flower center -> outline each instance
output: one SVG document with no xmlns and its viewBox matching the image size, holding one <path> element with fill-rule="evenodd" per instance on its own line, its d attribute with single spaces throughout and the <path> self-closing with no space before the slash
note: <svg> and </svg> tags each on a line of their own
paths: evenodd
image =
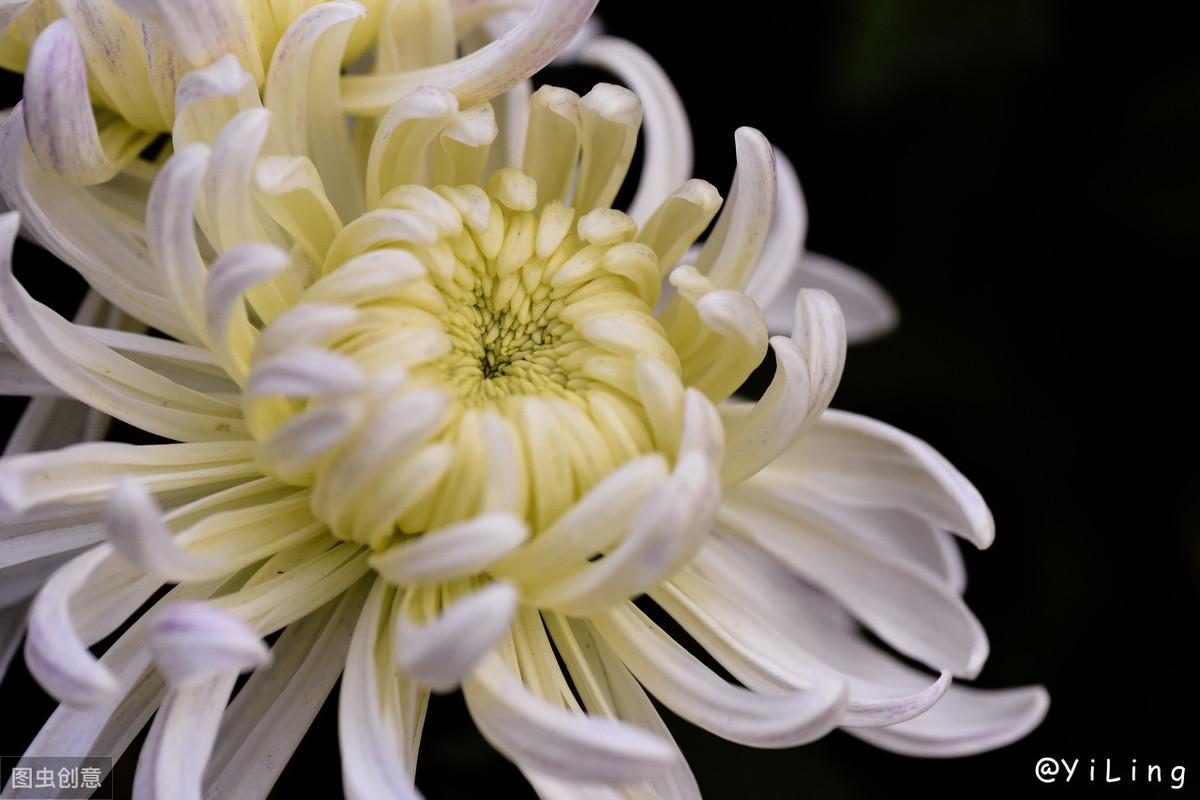
<svg viewBox="0 0 1200 800">
<path fill-rule="evenodd" d="M 660 277 L 655 251 L 635 241 L 636 226 L 626 215 L 607 208 L 581 216 L 557 202 L 539 206 L 534 179 L 510 168 L 494 175 L 487 188 L 402 186 L 383 197 L 380 206 L 347 226 L 331 241 L 315 281 L 296 305 L 266 326 L 256 350 L 247 393 L 247 415 L 258 438 L 263 467 L 283 480 L 313 487 L 313 509 L 339 537 L 383 548 L 398 536 L 417 534 L 490 510 L 523 515 L 535 533 L 559 517 L 604 476 L 632 458 L 662 448 L 640 397 L 646 381 L 678 381 L 679 361 L 653 313 Z"/>
</svg>

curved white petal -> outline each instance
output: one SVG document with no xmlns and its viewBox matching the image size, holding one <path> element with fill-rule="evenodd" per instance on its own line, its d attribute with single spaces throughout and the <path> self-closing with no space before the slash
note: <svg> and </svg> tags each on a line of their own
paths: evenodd
<svg viewBox="0 0 1200 800">
<path fill-rule="evenodd" d="M 427 695 L 413 687 L 409 678 L 395 676 L 390 669 L 391 651 L 386 642 L 380 647 L 379 636 L 387 636 L 387 621 L 393 594 L 383 580 L 375 580 L 359 618 L 349 648 L 339 696 L 339 743 L 342 761 L 343 786 L 348 800 L 376 800 L 384 797 L 399 800 L 415 800 L 421 796 L 412 784 L 416 763 L 415 743 L 409 732 L 420 724 Z"/>
<path fill-rule="evenodd" d="M 498 654 L 486 656 L 462 687 L 467 706 L 481 733 L 501 752 L 523 768 L 567 780 L 616 784 L 627 783 L 651 777 L 671 767 L 679 757 L 676 749 L 668 742 L 635 726 L 608 719 L 580 715 L 552 705 L 532 695 Z"/>
<path fill-rule="evenodd" d="M 368 378 L 353 359 L 325 349 L 299 347 L 286 351 L 256 366 L 246 387 L 245 394 L 250 399 L 274 396 L 309 397 L 321 397 L 345 395 L 358 390 L 366 384 Z"/>
<path fill-rule="evenodd" d="M 736 131 L 737 168 L 725 208 L 700 253 L 695 265 L 700 272 L 706 275 L 719 287 L 740 291 L 745 288 L 757 265 L 767 237 L 774 211 L 776 192 L 776 183 L 773 151 L 769 142 L 762 133 L 752 128 L 744 127 Z"/>
<path fill-rule="evenodd" d="M 261 223 L 254 193 L 254 183 L 256 167 L 269 131 L 271 112 L 261 107 L 238 112 L 221 130 L 212 145 L 208 168 L 203 183 L 204 213 L 198 218 L 206 224 L 205 231 L 217 252 L 223 252 L 243 243 L 266 242 L 270 237 Z M 268 322 L 280 313 L 282 303 L 276 298 L 274 306 L 260 309 L 260 315 Z"/>
<path fill-rule="evenodd" d="M 262 107 L 256 79 L 241 67 L 235 56 L 227 54 L 206 67 L 189 72 L 180 79 L 175 98 L 176 116 L 172 130 L 173 142 L 177 151 L 192 143 L 214 144 L 220 131 L 230 119 L 243 110 Z"/>
<path fill-rule="evenodd" d="M 768 334 L 760 309 L 749 297 L 738 291 L 721 289 L 691 266 L 683 265 L 672 271 L 668 280 L 675 289 L 676 312 L 667 315 L 663 325 L 679 353 L 684 383 L 701 391 L 716 403 L 725 400 L 738 389 L 762 361 L 768 347 Z"/>
<path fill-rule="evenodd" d="M 778 485 L 783 475 L 791 482 L 846 507 L 874 509 L 898 509 L 915 515 L 942 530 L 953 532 L 980 548 L 988 548 L 996 536 L 993 516 L 981 494 L 960 471 L 924 441 L 882 422 L 847 412 L 831 410 L 764 472 L 777 476 L 766 479 Z"/>
<path fill-rule="evenodd" d="M 899 313 L 894 303 L 883 288 L 863 272 L 826 256 L 805 252 L 773 299 L 766 303 L 762 303 L 768 326 L 772 333 L 786 332 L 793 327 L 794 294 L 804 288 L 816 288 L 829 292 L 838 301 L 846 320 L 847 338 L 852 343 L 864 342 L 886 334 L 898 324 Z"/>
<path fill-rule="evenodd" d="M 646 221 L 667 195 L 691 176 L 693 151 L 691 129 L 681 100 L 661 66 L 644 50 L 625 40 L 609 37 L 599 37 L 583 44 L 578 56 L 580 61 L 610 70 L 624 81 L 642 99 L 645 116 L 643 129 L 645 140 L 644 164 L 637 191 L 630 205 L 628 215 L 640 224 Z"/>
<path fill-rule="evenodd" d="M 64 702 L 83 707 L 100 705 L 115 698 L 121 689 L 116 677 L 91 654 L 79 636 L 71 618 L 69 605 L 71 598 L 84 584 L 96 569 L 112 553 L 108 547 L 99 546 L 77 557 L 54 573 L 36 597 L 30 609 L 28 633 L 25 648 L 25 657 L 29 669 L 47 691 Z"/>
<path fill-rule="evenodd" d="M 512 578 L 524 583 L 540 582 L 557 575 L 586 560 L 615 543 L 629 528 L 642 505 L 649 496 L 669 475 L 667 460 L 660 454 L 648 454 L 623 464 L 596 484 L 565 513 L 548 528 L 516 550 L 493 564 L 491 568 L 494 574 Z"/>
<path fill-rule="evenodd" d="M 722 205 L 722 199 L 716 188 L 707 182 L 696 179 L 689 179 L 663 200 L 639 231 L 637 241 L 649 245 L 658 255 L 660 273 L 664 275 L 676 266 L 707 227 Z"/>
<path fill-rule="evenodd" d="M 508 583 L 496 582 L 453 602 L 435 618 L 418 625 L 401 616 L 397 617 L 393 634 L 393 653 L 396 666 L 422 684 L 438 692 L 447 692 L 456 688 L 468 676 L 483 657 L 494 648 L 508 629 L 518 604 L 517 590 Z"/>
<path fill-rule="evenodd" d="M 721 406 L 726 418 L 726 455 L 721 476 L 724 486 L 737 485 L 775 461 L 827 408 L 839 383 L 845 359 L 846 343 L 842 317 L 835 301 L 824 292 L 805 290 L 796 296 L 797 319 L 792 338 L 772 337 L 770 344 L 776 355 L 776 373 L 769 387 L 758 402 L 750 406 L 729 401 Z"/>
<path fill-rule="evenodd" d="M 655 733 L 667 741 L 673 742 L 670 731 L 647 694 L 602 638 L 595 635 L 585 623 L 567 618 L 552 612 L 543 612 L 542 616 L 555 648 L 563 661 L 574 685 L 589 712 L 623 720 Z M 680 755 L 676 765 L 648 781 L 658 797 L 671 800 L 699 800 L 700 792 L 687 761 Z M 573 796 L 570 790 L 561 795 L 567 799 Z"/>
<path fill-rule="evenodd" d="M 849 701 L 839 724 L 843 726 L 877 727 L 895 724 L 924 713 L 943 697 L 951 682 L 951 674 L 945 671 L 915 687 L 907 683 L 897 686 L 859 678 L 823 661 L 809 652 L 809 640 L 792 637 L 752 606 L 736 603 L 727 595 L 739 593 L 741 587 L 729 587 L 729 580 L 713 584 L 704 573 L 688 567 L 650 595 L 656 603 L 742 684 L 755 691 L 766 692 L 806 688 L 814 680 L 846 680 L 849 690 Z M 724 575 L 737 582 L 761 580 L 761 572 L 729 569 Z"/>
<path fill-rule="evenodd" d="M 364 580 L 317 612 L 287 627 L 271 649 L 272 663 L 255 671 L 224 713 L 204 782 L 209 797 L 265 798 L 313 722 L 345 666 L 350 639 L 370 583 Z"/>
<path fill-rule="evenodd" d="M 170 0 L 115 0 L 116 4 L 135 16 L 157 26 L 159 31 L 166 36 L 174 52 L 180 55 L 191 68 L 204 67 L 226 53 L 231 53 L 261 82 L 264 77 L 263 65 L 258 49 L 252 20 L 244 4 L 235 0 L 191 0 L 181 3 Z"/>
<path fill-rule="evenodd" d="M 487 569 L 488 565 L 520 546 L 529 536 L 528 526 L 523 520 L 511 514 L 499 512 L 481 514 L 467 521 L 423 533 L 414 539 L 391 547 L 370 557 L 369 562 L 374 569 L 389 581 L 402 585 L 427 584 L 473 575 Z"/>
<path fill-rule="evenodd" d="M 571 206 L 580 216 L 596 208 L 609 208 L 616 197 L 631 164 L 642 122 L 643 106 L 638 96 L 628 89 L 610 84 L 599 84 L 579 100 L 581 156 L 576 186 L 571 199 Z"/>
<path fill-rule="evenodd" d="M 630 603 L 596 616 L 590 622 L 629 670 L 661 703 L 692 723 L 733 742 L 767 748 L 789 747 L 813 741 L 829 732 L 839 721 L 847 704 L 847 686 L 840 680 L 814 681 L 810 687 L 799 691 L 764 694 L 729 684 L 711 671 Z"/>
<path fill-rule="evenodd" d="M 290 263 L 289 255 L 279 248 L 268 244 L 250 243 L 238 245 L 223 253 L 209 271 L 205 291 L 206 332 L 208 339 L 221 358 L 231 376 L 240 382 L 246 378 L 258 331 L 250 323 L 245 305 L 245 296 L 248 291 L 282 273 Z"/>
<path fill-rule="evenodd" d="M 207 269 L 196 240 L 195 219 L 197 200 L 210 160 L 210 148 L 203 144 L 191 144 L 178 151 L 167 161 L 151 188 L 146 223 L 146 234 L 153 260 L 159 268 L 167 295 L 174 306 L 174 312 L 182 316 L 196 336 L 203 342 L 205 332 L 204 309 L 204 287 L 207 277 Z"/>
<path fill-rule="evenodd" d="M 367 203 L 370 208 L 377 207 L 381 198 L 396 186 L 420 182 L 427 177 L 431 159 L 430 152 L 439 134 L 450 122 L 459 109 L 457 99 L 451 93 L 432 87 L 420 87 L 402 98 L 390 108 L 380 121 L 372 142 L 367 165 Z"/>
<path fill-rule="evenodd" d="M 353 219 L 361 214 L 363 206 L 361 175 L 344 115 L 338 83 L 342 60 L 352 26 L 367 13 L 359 3 L 335 0 L 314 5 L 288 28 L 274 52 L 263 95 L 265 105 L 272 113 L 272 145 L 278 152 L 293 156 L 308 156 L 316 166 L 331 202 L 343 219 Z"/>
<path fill-rule="evenodd" d="M 239 619 L 201 602 L 172 604 L 153 618 L 149 627 L 149 645 L 156 664 L 168 679 L 169 693 L 157 714 L 139 757 L 134 786 L 134 800 L 155 800 L 166 797 L 201 800 L 201 777 L 215 741 L 220 721 L 238 674 L 260 666 L 270 661 L 270 652 L 260 638 Z"/>
<path fill-rule="evenodd" d="M 310 485 L 314 476 L 314 470 L 324 457 L 351 435 L 364 418 L 366 408 L 362 402 L 350 400 L 324 403 L 296 414 L 264 438 L 259 444 L 258 461 L 268 473 L 294 485 Z"/>
<path fill-rule="evenodd" d="M 105 498 L 116 480 L 123 475 L 135 476 L 154 493 L 195 488 L 247 479 L 258 473 L 253 463 L 254 445 L 250 442 L 173 444 L 169 445 L 134 445 L 95 441 L 50 451 L 9 456 L 0 462 L 0 516 L 15 514 L 52 503 L 77 504 L 93 502 Z"/>
<path fill-rule="evenodd" d="M 808 210 L 798 177 L 792 163 L 777 147 L 774 151 L 777 181 L 777 194 L 774 218 L 758 264 L 746 287 L 746 292 L 766 313 L 777 296 L 784 293 L 783 304 L 788 315 L 787 325 L 781 328 L 772 328 L 772 333 L 786 333 L 792 331 L 793 298 L 800 288 L 824 288 L 798 285 L 789 292 L 783 291 L 793 277 L 803 254 L 808 225 Z"/>
<path fill-rule="evenodd" d="M 746 484 L 726 493 L 718 516 L 720 528 L 757 545 L 785 564 L 790 570 L 829 593 L 873 631 L 898 650 L 935 668 L 971 678 L 978 674 L 988 654 L 988 641 L 981 625 L 954 591 L 922 569 L 878 551 L 843 529 L 844 520 L 791 497 L 790 491 Z"/>
<path fill-rule="evenodd" d="M 221 673 L 238 674 L 268 663 L 270 659 L 269 650 L 257 633 L 236 616 L 206 603 L 182 602 L 172 604 L 156 614 L 150 622 L 149 633 L 150 650 L 157 666 L 171 686 L 202 682 Z"/>
<path fill-rule="evenodd" d="M 553 86 L 543 86 L 531 95 L 522 158 L 520 162 L 521 170 L 536 182 L 540 201 L 544 203 L 567 200 L 576 169 L 580 146 L 579 96 L 573 91 Z M 550 253 L 538 253 L 545 257 Z"/>
<path fill-rule="evenodd" d="M 105 516 L 105 524 L 108 541 L 122 558 L 146 572 L 167 581 L 176 583 L 214 578 L 233 571 L 233 565 L 193 555 L 183 548 L 167 529 L 158 506 L 144 487 L 134 479 L 122 476 L 113 486 Z"/>
<path fill-rule="evenodd" d="M 551 608 L 574 616 L 595 613 L 646 591 L 674 572 L 698 549 L 709 532 L 719 495 L 716 467 L 702 451 L 690 450 L 681 456 L 671 476 L 653 492 L 639 510 L 625 539 L 600 559 L 586 564 L 557 579 L 522 587 L 524 602 L 537 607 Z"/>
<path fill-rule="evenodd" d="M 523 22 L 499 39 L 473 53 L 445 64 L 396 75 L 372 76 L 348 76 L 343 79 L 342 94 L 345 109 L 351 114 L 371 116 L 381 114 L 404 95 L 420 86 L 432 86 L 452 92 L 464 107 L 486 101 L 503 93 L 533 75 L 563 51 L 594 10 L 598 0 L 542 0 Z"/>
<path fill-rule="evenodd" d="M 143 729 L 161 701 L 164 691 L 163 680 L 152 670 L 150 653 L 146 644 L 149 616 L 143 615 L 104 653 L 101 662 L 116 678 L 123 691 L 101 705 L 84 709 L 65 704 L 59 705 L 26 750 L 24 758 L 60 756 L 64 753 L 119 758 Z M 214 592 L 220 584 L 209 582 L 177 587 L 160 600 L 156 608 L 178 601 L 204 600 Z"/>
<path fill-rule="evenodd" d="M 41 166 L 49 173 L 79 185 L 98 184 L 111 179 L 153 139 L 153 134 L 137 130 L 124 121 L 115 121 L 106 126 L 102 136 L 93 111 L 88 91 L 88 69 L 80 42 L 70 22 L 60 19 L 50 24 L 35 40 L 26 69 L 23 109 L 31 147 Z"/>
<path fill-rule="evenodd" d="M 1049 695 L 1043 687 L 1037 686 L 997 690 L 986 690 L 953 686 L 939 704 L 917 718 L 888 727 L 851 729 L 850 733 L 880 748 L 904 755 L 920 757 L 958 757 L 971 755 L 1003 747 L 1024 737 L 1040 724 L 1049 709 Z"/>
</svg>

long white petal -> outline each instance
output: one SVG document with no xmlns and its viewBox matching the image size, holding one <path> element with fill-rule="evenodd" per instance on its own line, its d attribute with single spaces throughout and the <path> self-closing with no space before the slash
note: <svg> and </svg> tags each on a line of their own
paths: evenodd
<svg viewBox="0 0 1200 800">
<path fill-rule="evenodd" d="M 30 670 L 46 690 L 64 702 L 83 707 L 99 705 L 114 698 L 121 688 L 115 676 L 89 653 L 84 642 L 79 636 L 71 619 L 69 604 L 72 595 L 78 591 L 102 562 L 112 554 L 106 546 L 99 546 L 79 556 L 53 574 L 36 597 L 31 607 L 29 619 L 30 627 L 25 646 L 25 657 Z"/>
<path fill-rule="evenodd" d="M 271 245 L 252 243 L 236 246 L 224 253 L 213 265 L 209 273 L 205 291 L 206 332 L 211 343 L 221 357 L 226 369 L 235 380 L 243 381 L 248 372 L 250 359 L 258 334 L 249 321 L 245 306 L 245 294 L 254 287 L 279 275 L 290 264 L 287 253 Z"/>
<path fill-rule="evenodd" d="M 426 694 L 414 690 L 409 679 L 396 676 L 389 670 L 391 647 L 379 646 L 379 636 L 387 636 L 387 623 L 392 593 L 382 579 L 374 582 L 355 629 L 347 657 L 339 698 L 339 743 L 342 760 L 343 787 L 348 800 L 376 800 L 384 797 L 399 800 L 415 800 L 421 796 L 412 784 L 417 754 L 411 751 L 407 729 L 422 717 Z"/>
<path fill-rule="evenodd" d="M 742 681 L 768 680 L 783 687 L 812 674 L 841 676 L 850 688 L 850 702 L 840 724 L 852 726 L 881 726 L 925 712 L 945 694 L 947 674 L 935 678 L 906 664 L 867 640 L 854 618 L 832 598 L 797 577 L 786 566 L 754 546 L 718 534 L 712 537 L 690 565 L 672 579 L 673 592 L 685 594 L 690 604 L 682 616 L 695 615 L 689 628 L 704 647 L 712 634 L 741 643 L 740 661 L 732 671 Z"/>
<path fill-rule="evenodd" d="M 482 734 L 501 752 L 524 768 L 561 778 L 583 782 L 626 783 L 653 776 L 673 765 L 679 756 L 673 745 L 637 727 L 608 719 L 579 715 L 551 705 L 531 694 L 498 654 L 486 656 L 463 686 L 468 708 Z"/>
<path fill-rule="evenodd" d="M 651 593 L 651 597 L 719 663 L 744 685 L 753 690 L 763 692 L 806 688 L 813 679 L 843 679 L 849 686 L 849 702 L 839 725 L 876 727 L 894 724 L 924 713 L 941 699 L 951 683 L 951 673 L 944 672 L 916 687 L 903 686 L 895 687 L 859 679 L 824 663 L 804 650 L 805 641 L 795 641 L 760 615 L 727 599 L 724 584 L 711 585 L 693 570 L 685 569 L 669 583 Z M 757 581 L 759 573 L 729 570 L 730 577 L 739 581 Z"/>
<path fill-rule="evenodd" d="M 787 491 L 745 486 L 726 492 L 719 515 L 719 526 L 766 550 L 799 575 L 828 592 L 881 637 L 898 650 L 933 667 L 971 678 L 978 674 L 989 652 L 984 629 L 956 593 L 921 569 L 879 552 L 841 529 L 841 520 L 790 501 Z"/>
<path fill-rule="evenodd" d="M 97 193 L 55 178 L 42 169 L 30 150 L 23 114 L 14 112 L 0 125 L 0 188 L 9 206 L 22 214 L 22 221 L 33 238 L 82 275 L 93 288 L 138 319 L 183 341 L 196 342 L 196 336 L 164 299 L 157 270 L 148 257 L 141 221 L 145 214 L 144 204 L 140 199 L 130 216 L 106 203 L 104 198 Z"/>
<path fill-rule="evenodd" d="M 802 288 L 816 288 L 829 292 L 838 301 L 846 320 L 847 338 L 852 343 L 864 342 L 886 334 L 898 324 L 899 314 L 895 304 L 882 287 L 862 271 L 828 257 L 809 252 L 804 252 L 786 282 L 770 302 L 761 302 L 771 333 L 783 333 L 792 329 L 794 308 L 793 298 Z"/>
<path fill-rule="evenodd" d="M 195 234 L 195 219 L 197 200 L 209 162 L 211 148 L 201 144 L 192 144 L 176 152 L 166 163 L 155 182 L 151 192 L 146 223 L 146 232 L 152 256 L 160 268 L 167 294 L 174 305 L 174 311 L 184 318 L 195 335 L 203 340 L 205 334 L 204 315 L 204 286 L 207 276 L 207 268 L 202 258 Z"/>
<path fill-rule="evenodd" d="M 473 53 L 445 64 L 396 75 L 376 76 L 348 76 L 343 79 L 342 94 L 346 110 L 351 114 L 371 116 L 381 114 L 407 93 L 420 86 L 432 86 L 453 92 L 465 108 L 502 94 L 531 76 L 551 61 L 565 49 L 590 16 L 599 0 L 543 0 L 523 22 L 499 39 Z"/>
<path fill-rule="evenodd" d="M 344 219 L 353 219 L 362 213 L 363 187 L 350 135 L 342 110 L 338 82 L 343 56 L 352 27 L 367 12 L 359 3 L 335 0 L 313 6 L 290 26 L 274 52 L 264 92 L 265 106 L 272 111 L 272 139 L 277 150 L 291 156 L 308 156 L 317 167 L 331 202 Z"/>
<path fill-rule="evenodd" d="M 631 672 L 660 702 L 684 718 L 713 733 L 734 742 L 768 748 L 790 747 L 812 741 L 828 733 L 841 718 L 847 702 L 847 688 L 844 682 L 836 680 L 815 681 L 810 688 L 798 691 L 763 694 L 726 683 L 633 606 L 628 604 L 594 617 L 590 622 Z"/>
<path fill-rule="evenodd" d="M 796 296 L 797 319 L 792 338 L 772 337 L 770 344 L 776 355 L 776 375 L 760 400 L 751 406 L 727 401 L 722 407 L 726 420 L 726 456 L 723 464 L 722 483 L 728 487 L 742 482 L 773 462 L 814 423 L 827 408 L 839 383 L 845 359 L 846 343 L 842 317 L 835 301 L 824 292 L 805 290 Z"/>
<path fill-rule="evenodd" d="M 779 329 L 772 329 L 772 333 L 786 333 L 792 331 L 793 298 L 800 288 L 825 288 L 817 286 L 797 285 L 788 292 L 783 289 L 793 277 L 803 254 L 808 225 L 808 210 L 798 177 L 792 164 L 782 151 L 774 149 L 777 180 L 777 199 L 773 221 L 757 267 L 746 286 L 746 293 L 766 312 L 777 297 L 784 293 L 781 303 L 786 306 L 787 325 Z"/>
<path fill-rule="evenodd" d="M 202 774 L 213 747 L 220 720 L 238 674 L 269 662 L 270 654 L 262 640 L 240 620 L 201 602 L 171 604 L 150 621 L 149 644 L 157 667 L 167 677 L 169 692 L 155 719 L 139 757 L 134 786 L 134 800 L 152 800 L 165 797 L 200 800 Z"/>
<path fill-rule="evenodd" d="M 627 89 L 610 84 L 598 84 L 580 100 L 581 158 L 577 182 L 570 204 L 580 216 L 596 208 L 609 208 L 615 199 L 631 164 L 643 115 L 643 106 L 637 95 Z"/>
<path fill-rule="evenodd" d="M 831 410 L 825 413 L 809 432 L 767 469 L 837 503 L 852 507 L 902 510 L 915 515 L 942 529 L 958 534 L 980 548 L 988 548 L 994 539 L 995 526 L 992 514 L 978 490 L 949 461 L 920 439 L 879 421 L 851 413 Z M 778 486 L 780 480 L 769 478 Z"/>
<path fill-rule="evenodd" d="M 625 40 L 609 37 L 601 37 L 583 44 L 579 54 L 579 61 L 610 70 L 624 81 L 642 100 L 645 116 L 643 131 L 645 142 L 644 165 L 637 190 L 629 208 L 628 215 L 640 224 L 645 222 L 667 195 L 691 176 L 693 151 L 691 129 L 681 100 L 661 66 L 644 50 Z"/>
<path fill-rule="evenodd" d="M 586 624 L 551 612 L 542 612 L 545 624 L 578 692 L 589 712 L 617 718 L 640 726 L 673 743 L 670 732 L 651 700 L 629 671 L 600 637 L 595 636 Z M 657 796 L 671 800 L 699 800 L 700 792 L 690 768 L 681 753 L 677 765 L 649 781 Z M 572 797 L 568 791 L 563 797 Z"/>
<path fill-rule="evenodd" d="M 597 612 L 648 590 L 679 568 L 700 546 L 710 530 L 719 492 L 715 465 L 703 452 L 692 450 L 680 458 L 671 477 L 653 492 L 638 512 L 625 539 L 609 553 L 555 580 L 523 587 L 523 601 L 536 606 L 550 608 L 574 615 L 584 615 Z"/>
<path fill-rule="evenodd" d="M 378 208 L 380 199 L 396 186 L 428 182 L 431 167 L 432 151 L 442 130 L 446 128 L 459 110 L 458 100 L 451 93 L 431 87 L 423 86 L 404 96 L 390 108 L 380 121 L 371 145 L 366 170 L 366 201 L 369 208 Z"/>
<path fill-rule="evenodd" d="M 209 797 L 265 798 L 307 731 L 344 668 L 353 629 L 370 584 L 364 579 L 341 597 L 301 621 L 287 627 L 271 649 L 272 664 L 256 671 L 225 711 L 204 782 Z"/>
<path fill-rule="evenodd" d="M 52 451 L 11 456 L 0 462 L 0 515 L 11 514 L 53 503 L 87 503 L 105 498 L 118 478 L 123 475 L 136 476 L 154 493 L 244 480 L 257 474 L 253 443 L 198 443 L 163 445 L 132 445 L 96 441 Z"/>
<path fill-rule="evenodd" d="M 152 669 L 147 637 L 150 616 L 144 614 L 104 653 L 101 662 L 124 690 L 104 704 L 86 709 L 60 704 L 26 750 L 24 758 L 38 758 L 69 753 L 78 755 L 101 756 L 118 759 L 143 729 L 160 702 L 164 692 L 164 682 Z M 149 613 L 176 601 L 204 600 L 220 586 L 216 581 L 177 587 L 167 594 Z"/>
<path fill-rule="evenodd" d="M 1039 686 L 997 690 L 986 690 L 953 686 L 939 704 L 917 718 L 888 727 L 850 729 L 850 733 L 880 748 L 904 755 L 920 757 L 961 757 L 1000 748 L 1024 737 L 1041 723 L 1049 709 L 1049 696 L 1045 689 Z"/>
<path fill-rule="evenodd" d="M 755 129 L 743 127 L 736 132 L 737 168 L 725 208 L 700 253 L 695 266 L 720 287 L 741 291 L 745 288 L 756 267 L 767 237 L 774 210 L 776 185 L 773 151 L 765 136 Z"/>
<path fill-rule="evenodd" d="M 122 120 L 108 125 L 101 136 L 88 92 L 88 69 L 82 47 L 71 23 L 66 20 L 57 20 L 49 25 L 39 36 L 32 49 L 26 71 L 23 110 L 33 152 L 47 172 L 79 185 L 97 184 L 111 179 L 152 140 L 153 134 L 139 131 Z"/>
</svg>

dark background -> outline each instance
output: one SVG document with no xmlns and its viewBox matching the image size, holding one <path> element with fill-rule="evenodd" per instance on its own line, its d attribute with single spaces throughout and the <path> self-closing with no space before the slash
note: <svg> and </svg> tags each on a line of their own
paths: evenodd
<svg viewBox="0 0 1200 800">
<path fill-rule="evenodd" d="M 1191 3 L 1119 5 L 1022 0 L 839 0 L 694 4 L 603 0 L 599 10 L 608 30 L 651 50 L 676 81 L 694 125 L 698 175 L 725 189 L 733 171 L 732 130 L 743 124 L 759 127 L 794 160 L 811 211 L 810 246 L 868 271 L 889 289 L 901 309 L 902 326 L 883 340 L 853 348 L 835 405 L 881 418 L 932 442 L 980 487 L 996 515 L 999 536 L 989 552 L 968 552 L 969 601 L 989 632 L 993 652 L 978 684 L 998 687 L 1042 682 L 1053 696 L 1048 720 L 1028 739 L 992 754 L 946 761 L 894 757 L 840 733 L 801 749 L 770 752 L 734 747 L 667 715 L 707 798 L 736 798 L 1022 795 L 1088 792 L 1115 797 L 1200 794 L 1196 698 L 1200 512 L 1194 390 L 1195 271 L 1200 267 L 1200 8 Z M 533 796 L 516 771 L 479 739 L 456 696 L 434 701 L 423 742 L 417 782 L 428 797 Z M 1189 769 L 1183 792 L 1145 783 L 1040 785 L 1033 764 L 1042 756 L 1111 760 L 1126 773 L 1130 760 Z M 335 796 L 340 785 L 335 710 L 329 703 L 275 791 L 278 797 Z M 30 715 L 5 714 L 0 753 L 18 754 L 53 704 L 32 697 Z M 0 696 L 32 690 L 18 663 Z M 573 86 L 601 75 L 549 72 L 543 79 Z M 128 781 L 134 764 L 118 767 L 118 784 Z"/>
</svg>

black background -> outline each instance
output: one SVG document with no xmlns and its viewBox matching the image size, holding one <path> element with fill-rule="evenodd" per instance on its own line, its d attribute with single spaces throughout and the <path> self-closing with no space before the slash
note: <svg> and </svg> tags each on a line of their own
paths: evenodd
<svg viewBox="0 0 1200 800">
<path fill-rule="evenodd" d="M 886 339 L 853 348 L 835 405 L 881 418 L 932 442 L 979 486 L 995 512 L 999 535 L 989 552 L 968 552 L 968 600 L 989 632 L 993 652 L 978 685 L 1046 684 L 1053 698 L 1047 721 L 1028 739 L 995 753 L 949 761 L 908 759 L 883 753 L 840 733 L 798 750 L 756 751 L 725 743 L 667 715 L 707 798 L 948 796 L 1092 793 L 1116 797 L 1200 794 L 1195 728 L 1200 556 L 1195 390 L 1195 273 L 1200 264 L 1200 8 L 1193 3 L 1116 5 L 1025 0 L 824 0 L 817 2 L 658 3 L 602 0 L 599 12 L 608 30 L 650 49 L 675 81 L 692 118 L 699 175 L 725 188 L 733 171 L 732 132 L 743 123 L 761 128 L 798 168 L 811 211 L 810 246 L 868 271 L 889 289 L 901 309 L 902 326 Z M 459 698 L 436 699 L 424 735 L 417 782 L 428 797 L 533 796 L 518 774 L 475 734 Z M 1125 773 L 1130 762 L 1188 767 L 1185 790 L 1125 782 L 1043 786 L 1034 779 L 1034 763 L 1043 756 L 1111 761 Z M 335 710 L 331 702 L 277 786 L 275 797 L 336 796 L 340 783 Z M 19 754 L 50 708 L 18 664 L 0 692 L 5 712 L 0 753 Z M 564 70 L 541 78 L 578 87 L 602 76 Z M 133 763 L 118 767 L 118 786 L 128 782 Z"/>
</svg>

